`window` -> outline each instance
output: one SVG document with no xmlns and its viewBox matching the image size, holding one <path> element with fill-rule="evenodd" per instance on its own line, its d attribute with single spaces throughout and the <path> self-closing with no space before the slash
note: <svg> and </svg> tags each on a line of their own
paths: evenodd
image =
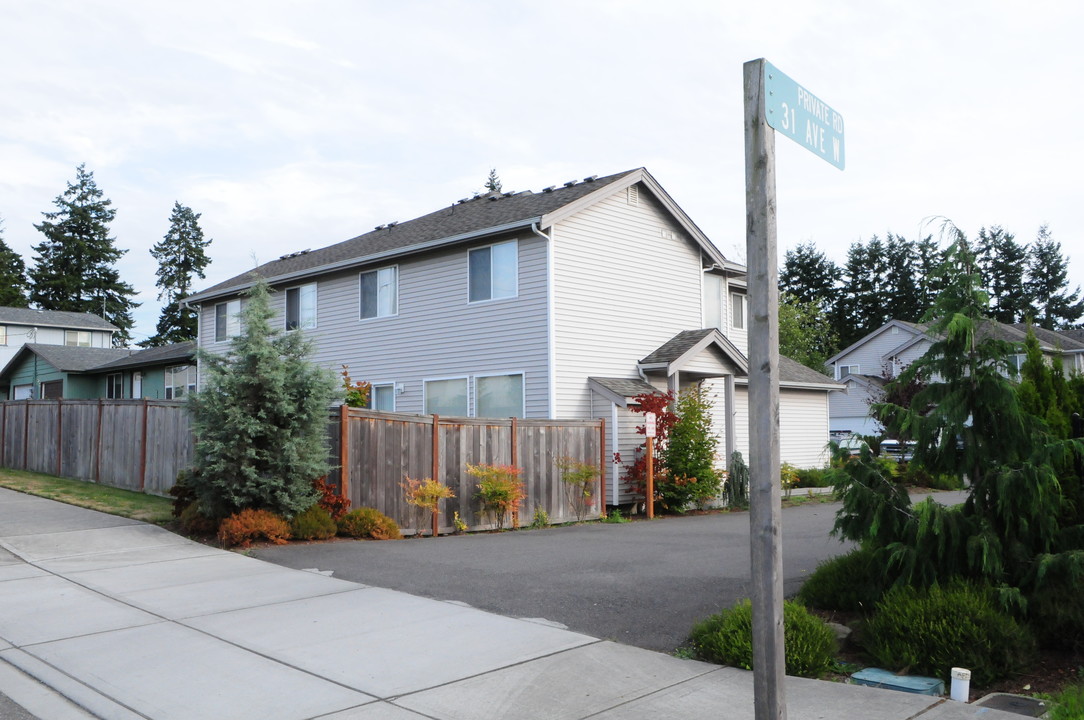
<svg viewBox="0 0 1084 720">
<path fill-rule="evenodd" d="M 7 345 L 7 327 L 0 325 L 0 345 Z"/>
<path fill-rule="evenodd" d="M 376 384 L 372 386 L 371 408 L 378 411 L 395 412 L 395 388 L 394 384 L 389 383 L 387 384 Z"/>
<path fill-rule="evenodd" d="M 838 379 L 842 379 L 852 374 L 858 374 L 860 370 L 860 365 L 837 365 L 838 373 Z"/>
<path fill-rule="evenodd" d="M 486 247 L 470 250 L 468 254 L 469 278 L 469 301 L 474 302 L 495 299 L 515 297 L 518 291 L 518 242 L 514 240 Z"/>
<path fill-rule="evenodd" d="M 17 400 L 30 399 L 33 394 L 33 384 L 24 384 L 22 385 L 18 385 L 12 386 L 12 399 Z"/>
<path fill-rule="evenodd" d="M 230 339 L 240 334 L 240 321 L 241 303 L 240 298 L 215 305 L 215 342 L 222 342 Z"/>
<path fill-rule="evenodd" d="M 40 385 L 41 391 L 39 396 L 43 399 L 59 399 L 63 397 L 63 380 L 56 380 L 54 381 L 42 382 Z"/>
<path fill-rule="evenodd" d="M 1011 374 L 1018 377 L 1021 373 L 1022 367 L 1026 361 L 1026 354 L 1016 354 L 1008 358 L 1008 363 L 1011 370 Z"/>
<path fill-rule="evenodd" d="M 71 331 L 69 330 L 65 332 L 65 346 L 90 347 L 92 342 L 92 336 L 90 331 Z"/>
<path fill-rule="evenodd" d="M 314 283 L 286 290 L 286 330 L 305 329 L 315 328 L 317 324 L 317 284 Z"/>
<path fill-rule="evenodd" d="M 733 328 L 738 329 L 745 329 L 746 325 L 746 295 L 735 293 L 730 293 L 731 305 L 731 323 Z"/>
<path fill-rule="evenodd" d="M 496 418 L 511 417 L 524 417 L 524 390 L 522 374 L 510 374 L 508 375 L 480 376 L 475 378 L 476 404 L 475 416 Z"/>
<path fill-rule="evenodd" d="M 123 399 L 123 375 L 120 373 L 106 375 L 106 395 L 108 399 Z"/>
<path fill-rule="evenodd" d="M 398 313 L 397 297 L 398 293 L 398 268 L 394 266 L 360 274 L 360 317 L 364 319 L 393 316 Z"/>
<path fill-rule="evenodd" d="M 131 397 L 135 399 L 143 398 L 143 373 L 140 371 L 136 371 L 132 373 L 131 384 Z"/>
<path fill-rule="evenodd" d="M 469 415 L 468 404 L 468 378 L 454 378 L 456 379 L 430 380 L 424 382 L 425 410 L 426 414 L 432 414 L 456 416 L 465 416 Z"/>
<path fill-rule="evenodd" d="M 703 277 L 704 309 L 704 328 L 716 328 L 725 332 L 727 328 L 724 323 L 726 318 L 723 305 L 725 297 L 725 278 L 720 275 L 705 273 Z"/>
<path fill-rule="evenodd" d="M 165 370 L 165 399 L 179 400 L 196 390 L 196 368 L 188 365 L 168 366 Z"/>
</svg>

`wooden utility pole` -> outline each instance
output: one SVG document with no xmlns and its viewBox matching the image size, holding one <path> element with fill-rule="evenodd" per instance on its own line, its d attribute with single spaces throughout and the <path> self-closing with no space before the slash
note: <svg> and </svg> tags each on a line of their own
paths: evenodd
<svg viewBox="0 0 1084 720">
<path fill-rule="evenodd" d="M 749 366 L 750 508 L 754 691 L 755 720 L 785 720 L 787 715 L 784 692 L 785 664 L 782 603 L 783 599 L 780 502 L 778 310 L 775 165 L 774 133 L 765 119 L 765 60 L 759 59 L 744 64 L 747 245 L 749 312 Z"/>
</svg>

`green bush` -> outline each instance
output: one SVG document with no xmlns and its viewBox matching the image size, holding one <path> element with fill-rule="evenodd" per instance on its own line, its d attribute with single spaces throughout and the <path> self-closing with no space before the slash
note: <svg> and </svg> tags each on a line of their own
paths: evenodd
<svg viewBox="0 0 1084 720">
<path fill-rule="evenodd" d="M 1061 567 L 1055 567 L 1048 572 L 1039 587 L 1030 594 L 1027 605 L 1030 626 L 1044 647 L 1054 647 L 1078 651 L 1084 647 L 1084 602 L 1081 598 L 1082 579 Z"/>
<path fill-rule="evenodd" d="M 832 486 L 834 482 L 831 472 L 828 468 L 807 468 L 803 469 L 796 469 L 797 481 L 794 487 L 805 488 L 819 488 Z"/>
<path fill-rule="evenodd" d="M 338 522 L 338 531 L 340 535 L 356 538 L 370 538 L 379 540 L 392 539 L 401 539 L 402 535 L 396 522 L 374 508 L 362 507 L 346 513 Z"/>
<path fill-rule="evenodd" d="M 182 531 L 190 535 L 212 535 L 216 533 L 218 528 L 218 523 L 201 512 L 197 501 L 191 501 L 184 509 L 181 513 L 178 519 L 178 523 Z"/>
<path fill-rule="evenodd" d="M 923 589 L 899 585 L 886 593 L 864 630 L 865 648 L 885 667 L 895 670 L 908 668 L 911 673 L 947 678 L 953 666 L 971 668 L 974 685 L 983 687 L 1014 672 L 1029 659 L 1034 649 L 1034 641 L 1029 632 L 997 607 L 994 592 L 988 587 L 955 580 L 943 586 L 936 585 Z"/>
<path fill-rule="evenodd" d="M 848 553 L 823 561 L 805 581 L 796 598 L 805 606 L 826 610 L 853 611 L 871 611 L 883 592 L 881 580 L 883 570 L 875 561 L 874 553 L 868 549 L 857 548 Z"/>
<path fill-rule="evenodd" d="M 721 487 L 721 478 L 714 468 L 717 438 L 712 431 L 712 400 L 704 390 L 697 387 L 684 390 L 677 397 L 675 410 L 678 418 L 670 430 L 662 455 L 662 466 L 656 489 L 660 496 L 660 503 L 666 510 L 680 513 L 692 505 L 702 503 L 719 496 Z"/>
<path fill-rule="evenodd" d="M 899 479 L 905 484 L 910 486 L 940 490 L 958 490 L 963 489 L 963 482 L 962 478 L 949 475 L 941 475 L 931 473 L 914 462 L 900 463 L 896 471 Z"/>
<path fill-rule="evenodd" d="M 337 531 L 337 524 L 326 509 L 317 504 L 294 517 L 290 524 L 293 538 L 299 540 L 324 540 L 334 537 Z"/>
<path fill-rule="evenodd" d="M 786 674 L 807 677 L 820 678 L 834 666 L 835 638 L 831 629 L 822 621 L 796 602 L 786 601 L 784 605 L 784 633 Z M 732 608 L 711 616 L 695 625 L 689 637 L 700 659 L 750 670 L 753 664 L 752 641 L 752 614 L 750 600 L 744 600 Z"/>
</svg>

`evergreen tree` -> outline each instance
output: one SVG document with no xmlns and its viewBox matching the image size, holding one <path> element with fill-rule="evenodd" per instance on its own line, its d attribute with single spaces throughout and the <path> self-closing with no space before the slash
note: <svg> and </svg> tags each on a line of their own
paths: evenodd
<svg viewBox="0 0 1084 720">
<path fill-rule="evenodd" d="M 271 328 L 271 311 L 267 283 L 260 278 L 247 293 L 241 316 L 243 329 L 225 356 L 201 353 L 200 363 L 205 379 L 203 388 L 189 398 L 196 438 L 194 469 L 187 483 L 197 495 L 201 511 L 211 517 L 224 517 L 245 508 L 266 509 L 290 518 L 314 505 L 319 496 L 312 482 L 327 473 L 326 435 L 328 406 L 335 383 L 333 375 L 309 362 L 313 345 L 300 333 L 279 333 Z"/>
<path fill-rule="evenodd" d="M 942 288 L 941 276 L 939 269 L 946 259 L 945 253 L 932 235 L 928 235 L 917 243 L 916 248 L 917 261 L 916 266 L 916 271 L 918 275 L 918 289 L 920 304 L 924 311 L 933 305 Z"/>
<path fill-rule="evenodd" d="M 781 294 L 788 294 L 801 304 L 814 303 L 823 310 L 827 311 L 836 298 L 838 285 L 841 275 L 841 269 L 822 252 L 817 250 L 813 242 L 799 244 L 794 250 L 786 250 L 783 266 L 779 274 L 779 289 Z"/>
<path fill-rule="evenodd" d="M 1068 261 L 1062 254 L 1061 244 L 1051 237 L 1046 225 L 1040 228 L 1036 239 L 1029 249 L 1027 267 L 1027 291 L 1034 313 L 1033 321 L 1040 327 L 1053 330 L 1078 323 L 1084 313 L 1084 302 L 1079 285 L 1072 293 L 1068 289 Z"/>
<path fill-rule="evenodd" d="M 779 353 L 810 368 L 826 374 L 825 361 L 839 350 L 838 341 L 825 312 L 814 302 L 800 302 L 792 295 L 782 294 L 779 299 L 778 317 Z"/>
<path fill-rule="evenodd" d="M 28 293 L 29 289 L 25 265 L 21 256 L 10 248 L 3 240 L 2 227 L 2 220 L 0 220 L 0 306 L 26 308 L 29 304 Z"/>
<path fill-rule="evenodd" d="M 842 347 L 847 347 L 884 323 L 887 319 L 882 292 L 882 274 L 884 263 L 883 245 L 876 237 L 867 246 L 857 241 L 850 246 L 846 263 L 843 270 L 843 279 L 838 300 L 834 309 L 833 325 Z"/>
<path fill-rule="evenodd" d="M 904 237 L 888 233 L 884 244 L 885 270 L 882 297 L 886 312 L 886 320 L 893 319 L 915 322 L 919 320 L 929 306 L 924 300 L 920 285 L 920 268 L 916 245 Z"/>
<path fill-rule="evenodd" d="M 107 227 L 117 214 L 95 182 L 93 173 L 85 170 L 85 163 L 77 167 L 76 183 L 68 183 L 67 190 L 55 199 L 57 211 L 43 213 L 45 220 L 34 226 L 47 238 L 33 248 L 37 255 L 34 267 L 28 272 L 32 285 L 30 301 L 41 309 L 50 310 L 94 313 L 99 315 L 119 328 L 120 332 L 114 334 L 114 343 L 120 347 L 128 342 L 133 321 L 131 311 L 139 305 L 131 299 L 136 293 L 130 284 L 122 282 L 114 265 L 127 251 L 117 249 Z"/>
<path fill-rule="evenodd" d="M 139 344 L 145 347 L 153 347 L 195 339 L 197 331 L 197 311 L 182 307 L 181 302 L 190 294 L 194 277 L 205 278 L 204 271 L 210 260 L 204 251 L 212 240 L 205 238 L 199 223 L 200 214 L 176 201 L 170 219 L 170 227 L 163 239 L 150 250 L 150 254 L 159 262 L 156 285 L 160 288 L 158 299 L 165 300 L 156 328 L 156 334 Z"/>
<path fill-rule="evenodd" d="M 983 286 L 991 299 L 990 316 L 995 320 L 1009 324 L 1024 321 L 1029 314 L 1028 294 L 1025 287 L 1025 274 L 1028 254 L 1027 249 L 1016 241 L 1014 235 L 995 225 L 988 230 L 984 227 L 979 230 L 976 245 L 976 253 Z"/>
<path fill-rule="evenodd" d="M 485 190 L 489 192 L 501 192 L 502 188 L 502 184 L 494 167 L 490 170 L 489 175 L 485 184 Z"/>
</svg>

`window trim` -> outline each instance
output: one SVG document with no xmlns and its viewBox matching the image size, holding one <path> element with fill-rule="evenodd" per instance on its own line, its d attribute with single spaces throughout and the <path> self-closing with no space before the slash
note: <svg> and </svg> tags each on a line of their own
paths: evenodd
<svg viewBox="0 0 1084 720">
<path fill-rule="evenodd" d="M 132 399 L 141 399 L 143 396 L 143 390 L 144 372 L 137 370 L 132 373 L 130 380 L 130 393 Z"/>
<path fill-rule="evenodd" d="M 0 325 L 0 346 L 8 346 L 8 329 L 7 325 Z"/>
<path fill-rule="evenodd" d="M 836 380 L 842 380 L 849 375 L 856 375 L 860 373 L 860 364 L 849 364 L 836 364 Z M 844 368 L 848 369 L 846 373 L 843 372 Z"/>
<path fill-rule="evenodd" d="M 462 417 L 473 417 L 472 412 L 472 384 L 470 375 L 454 375 L 456 376 L 435 377 L 422 379 L 422 409 L 424 414 L 433 415 L 429 412 L 428 403 L 428 384 L 431 382 L 436 382 L 456 380 L 462 380 L 466 385 L 466 414 Z M 456 415 L 451 416 L 456 418 Z"/>
<path fill-rule="evenodd" d="M 286 288 L 283 293 L 284 301 L 284 325 L 285 331 L 316 329 L 318 325 L 318 310 L 319 306 L 318 293 L 318 282 L 314 281 Z M 304 324 L 301 303 L 303 292 L 306 288 L 312 288 L 313 305 L 312 309 L 311 324 Z M 298 317 L 296 326 L 291 327 L 289 314 L 290 306 L 290 294 L 294 290 L 298 293 Z"/>
<path fill-rule="evenodd" d="M 107 399 L 124 399 L 124 374 L 122 373 L 111 373 L 106 375 L 106 395 Z"/>
<path fill-rule="evenodd" d="M 748 308 L 748 299 L 746 294 L 732 291 L 729 293 L 730 299 L 730 326 L 736 330 L 747 330 Z M 741 307 L 740 324 L 738 322 L 737 305 L 740 303 L 735 301 L 740 298 Z"/>
<path fill-rule="evenodd" d="M 91 331 L 79 330 L 64 330 L 64 345 L 70 347 L 93 347 L 93 334 Z M 78 341 L 82 335 L 86 335 L 87 341 L 85 345 Z M 76 343 L 70 343 L 68 339 L 70 335 L 75 335 Z"/>
<path fill-rule="evenodd" d="M 54 385 L 59 384 L 61 391 L 59 398 L 63 398 L 64 388 L 64 379 L 57 379 L 55 380 L 41 381 L 39 384 L 39 388 L 38 399 L 50 399 L 46 397 L 45 389 L 47 385 Z"/>
<path fill-rule="evenodd" d="M 381 410 L 385 412 L 396 412 L 396 383 L 392 381 L 386 382 L 375 382 L 371 383 L 370 409 L 381 411 L 376 408 L 376 388 L 390 388 L 391 392 L 392 406 L 390 410 Z"/>
<path fill-rule="evenodd" d="M 473 404 L 471 417 L 484 417 L 478 414 L 477 402 L 478 394 L 477 381 L 481 378 L 502 377 L 519 376 L 521 379 L 521 399 L 520 397 L 522 415 L 516 416 L 523 419 L 526 415 L 526 372 L 522 371 L 511 371 L 509 372 L 495 372 L 479 373 L 472 376 Z"/>
<path fill-rule="evenodd" d="M 214 332 L 214 342 L 217 343 L 229 342 L 241 334 L 241 321 L 240 317 L 243 306 L 240 298 L 236 298 L 214 304 L 214 317 L 215 321 Z M 220 338 L 219 329 L 219 325 L 218 308 L 222 306 L 226 306 L 225 317 L 225 327 Z M 236 333 L 231 335 L 230 332 L 230 306 L 236 304 L 237 312 L 232 317 L 236 318 Z"/>
<path fill-rule="evenodd" d="M 468 249 L 467 254 L 467 300 L 469 305 L 475 305 L 485 303 L 515 299 L 519 297 L 519 284 L 520 264 L 519 239 L 513 239 L 479 246 Z M 513 290 L 511 294 L 497 297 L 493 296 L 494 275 L 493 270 L 493 248 L 500 246 L 510 246 L 515 247 L 516 257 L 516 264 L 513 282 Z M 490 249 L 489 296 L 475 300 L 471 299 L 472 280 L 471 275 L 471 255 L 475 252 L 486 249 Z"/>
<path fill-rule="evenodd" d="M 398 264 L 393 264 L 359 272 L 358 277 L 358 315 L 359 321 L 370 321 L 399 316 L 400 273 Z M 394 270 L 394 278 L 393 309 L 391 313 L 379 314 L 379 273 L 384 270 Z M 370 274 L 376 275 L 376 295 L 374 299 L 375 315 L 367 316 L 363 315 L 362 277 Z"/>
</svg>

